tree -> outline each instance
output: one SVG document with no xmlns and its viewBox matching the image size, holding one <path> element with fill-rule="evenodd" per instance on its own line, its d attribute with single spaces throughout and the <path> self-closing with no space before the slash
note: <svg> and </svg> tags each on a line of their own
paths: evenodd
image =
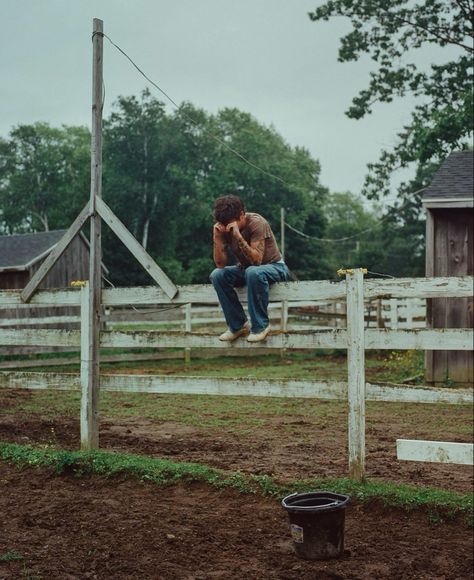
<svg viewBox="0 0 474 580">
<path fill-rule="evenodd" d="M 369 165 L 364 190 L 369 199 L 377 199 L 390 192 L 390 177 L 396 169 L 412 166 L 419 167 L 418 178 L 423 172 L 427 180 L 432 176 L 422 169 L 428 165 L 437 166 L 451 150 L 469 147 L 473 126 L 472 80 L 473 32 L 474 12 L 470 0 L 329 0 L 308 15 L 314 22 L 344 15 L 351 20 L 352 30 L 342 38 L 339 53 L 339 62 L 355 61 L 367 53 L 376 64 L 376 70 L 370 73 L 370 85 L 356 96 L 346 114 L 351 118 L 359 119 L 372 112 L 374 103 L 391 101 L 395 98 L 412 94 L 419 98 L 409 123 L 398 135 L 398 142 L 393 149 L 382 151 L 379 161 Z M 415 63 L 420 50 L 432 45 L 451 49 L 446 57 L 425 70 Z M 405 199 L 415 192 L 405 182 L 400 189 L 400 195 Z M 417 182 L 425 186 L 427 181 Z"/>
<path fill-rule="evenodd" d="M 186 102 L 173 114 L 167 114 L 163 105 L 145 91 L 141 98 L 121 97 L 105 125 L 104 138 L 104 197 L 109 200 L 114 210 L 171 277 L 179 283 L 206 282 L 213 266 L 211 230 L 213 201 L 217 196 L 232 193 L 241 196 L 250 211 L 261 212 L 278 232 L 280 220 L 280 207 L 285 207 L 293 222 L 303 227 L 309 219 L 320 234 L 325 223 L 320 214 L 325 193 L 319 182 L 319 164 L 303 149 L 290 147 L 274 129 L 262 126 L 249 114 L 233 109 L 224 109 L 215 115 L 210 115 Z M 126 254 L 116 243 L 112 246 L 106 243 L 107 260 L 119 283 L 146 283 L 146 277 L 130 263 Z M 288 254 L 289 265 L 304 276 L 321 273 L 318 263 L 290 247 Z"/>
<path fill-rule="evenodd" d="M 45 123 L 36 123 L 32 125 L 20 125 L 11 131 L 9 140 L 1 139 L 0 144 L 0 197 L 3 226 L 6 231 L 11 233 L 21 231 L 43 231 L 68 227 L 87 200 L 90 187 L 90 133 L 85 127 L 70 127 L 54 128 Z"/>
<path fill-rule="evenodd" d="M 419 276 L 423 274 L 423 260 L 424 254 L 423 241 L 424 237 L 417 230 L 417 223 L 409 214 L 407 203 L 403 216 L 394 211 L 382 215 L 381 207 L 373 206 L 370 210 L 365 207 L 362 198 L 347 193 L 334 193 L 329 196 L 324 208 L 327 221 L 326 237 L 335 241 L 319 242 L 320 252 L 325 254 L 333 273 L 340 267 L 365 267 L 374 272 L 394 276 Z M 413 203 L 410 208 L 416 213 L 416 209 Z"/>
</svg>

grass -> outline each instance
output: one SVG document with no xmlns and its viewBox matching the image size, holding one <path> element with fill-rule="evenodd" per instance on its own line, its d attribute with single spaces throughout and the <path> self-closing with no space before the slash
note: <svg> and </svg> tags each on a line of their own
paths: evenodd
<svg viewBox="0 0 474 580">
<path fill-rule="evenodd" d="M 173 374 L 203 376 L 219 376 L 227 378 L 250 376 L 257 378 L 288 378 L 330 380 L 343 380 L 347 379 L 346 356 L 345 352 L 317 350 L 318 351 L 287 351 L 285 358 L 281 358 L 279 354 L 274 354 L 248 357 L 244 355 L 235 357 L 203 358 L 192 358 L 191 362 L 186 364 L 183 359 L 118 362 L 111 363 L 103 362 L 101 366 L 101 372 L 139 372 L 154 374 Z M 394 363 L 386 354 L 368 353 L 366 360 L 366 369 L 369 380 L 378 377 L 382 380 L 389 381 L 399 374 L 394 368 Z M 76 362 L 68 365 L 30 367 L 37 372 L 79 372 L 79 366 Z M 110 349 L 100 354 L 121 354 Z M 404 363 L 399 363 L 402 369 Z M 28 366 L 21 369 L 28 370 Z"/>
<path fill-rule="evenodd" d="M 342 401 L 329 401 L 314 399 L 282 398 L 271 397 L 190 395 L 102 392 L 100 396 L 100 415 L 109 419 L 120 419 L 151 420 L 157 422 L 173 422 L 205 429 L 223 429 L 234 434 L 249 434 L 255 428 L 290 432 L 297 430 L 299 440 L 306 436 L 310 438 L 315 429 L 347 424 L 347 404 Z M 419 431 L 421 438 L 431 438 L 435 434 L 465 441 L 472 435 L 472 410 L 470 405 L 424 404 L 367 402 L 367 426 L 379 427 L 389 419 L 392 425 L 398 425 Z M 20 396 L 4 399 L 0 392 L 0 416 L 7 415 L 58 417 L 78 417 L 80 409 L 80 393 L 76 391 L 59 391 L 37 390 L 33 391 L 19 391 Z M 303 431 L 299 425 L 291 425 L 296 421 L 303 421 L 312 428 Z M 285 420 L 275 422 L 279 417 Z"/>
<path fill-rule="evenodd" d="M 20 561 L 23 560 L 23 556 L 19 553 L 14 550 L 10 550 L 2 554 L 0 554 L 0 562 Z"/>
<path fill-rule="evenodd" d="M 399 484 L 366 481 L 359 483 L 346 478 L 330 479 L 295 480 L 283 486 L 268 475 L 247 475 L 240 472 L 231 473 L 195 463 L 178 463 L 163 459 L 157 459 L 135 455 L 102 451 L 87 452 L 44 449 L 0 442 L 0 459 L 20 467 L 42 467 L 53 471 L 59 475 L 67 473 L 78 477 L 92 474 L 109 478 L 121 476 L 162 486 L 179 483 L 204 482 L 218 489 L 231 488 L 240 492 L 280 498 L 295 491 L 301 492 L 319 489 L 329 489 L 334 492 L 350 495 L 352 499 L 362 503 L 377 500 L 383 502 L 383 506 L 401 508 L 408 511 L 420 509 L 426 510 L 431 521 L 436 522 L 461 517 L 471 526 L 473 502 L 472 496 L 437 489 L 416 487 Z M 9 552 L 11 559 L 18 559 L 13 552 Z"/>
</svg>

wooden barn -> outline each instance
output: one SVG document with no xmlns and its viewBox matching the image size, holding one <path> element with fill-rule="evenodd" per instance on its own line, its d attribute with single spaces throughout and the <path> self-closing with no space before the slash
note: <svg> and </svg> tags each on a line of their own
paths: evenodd
<svg viewBox="0 0 474 580">
<path fill-rule="evenodd" d="M 66 229 L 46 232 L 0 236 L 0 289 L 23 289 L 65 233 Z M 89 243 L 86 237 L 81 233 L 73 239 L 69 246 L 41 283 L 40 288 L 68 288 L 73 280 L 86 280 L 89 276 Z M 54 326 L 60 328 L 77 328 L 79 323 L 71 321 L 79 316 L 79 307 L 49 308 L 29 307 L 19 308 L 2 310 L 2 318 L 0 322 L 0 326 L 14 327 L 27 325 L 31 328 L 48 327 Z M 0 354 L 13 354 L 33 352 L 39 352 L 38 348 L 22 347 L 1 347 Z M 45 347 L 44 351 L 65 350 L 60 347 Z"/>
<path fill-rule="evenodd" d="M 5 236 L 0 236 L 0 289 L 23 289 L 67 230 L 54 231 Z M 78 235 L 72 242 L 53 268 L 41 283 L 40 288 L 55 288 L 68 287 L 71 281 L 88 279 L 89 271 L 89 251 L 88 240 L 82 235 Z"/>
<path fill-rule="evenodd" d="M 424 192 L 423 203 L 426 213 L 426 276 L 465 276 L 474 274 L 473 229 L 473 169 L 474 155 L 472 151 L 452 152 L 435 175 L 430 185 Z M 472 384 L 474 380 L 473 371 L 473 351 L 462 352 L 437 350 L 426 352 L 426 381 L 437 384 L 462 383 Z M 428 301 L 427 316 L 427 324 L 433 328 L 469 328 L 473 326 L 473 299 L 460 298 L 458 299 L 434 299 Z"/>
</svg>

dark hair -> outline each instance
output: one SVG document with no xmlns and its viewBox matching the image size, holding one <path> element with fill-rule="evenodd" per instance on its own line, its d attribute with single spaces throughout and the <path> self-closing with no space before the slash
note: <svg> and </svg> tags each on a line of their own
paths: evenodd
<svg viewBox="0 0 474 580">
<path fill-rule="evenodd" d="M 226 195 L 216 199 L 214 203 L 214 220 L 225 225 L 235 220 L 239 219 L 242 212 L 245 212 L 245 208 L 243 202 L 238 196 L 232 195 Z"/>
</svg>

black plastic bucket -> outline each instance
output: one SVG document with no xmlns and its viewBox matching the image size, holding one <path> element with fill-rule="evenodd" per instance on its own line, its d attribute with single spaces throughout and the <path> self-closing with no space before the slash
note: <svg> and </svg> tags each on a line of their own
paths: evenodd
<svg viewBox="0 0 474 580">
<path fill-rule="evenodd" d="M 344 550 L 344 538 L 345 508 L 350 498 L 345 495 L 324 491 L 319 492 L 299 493 L 294 493 L 282 499 L 282 506 L 287 510 L 289 517 L 291 534 L 296 553 L 299 557 L 310 560 L 323 560 L 341 557 Z"/>
</svg>

